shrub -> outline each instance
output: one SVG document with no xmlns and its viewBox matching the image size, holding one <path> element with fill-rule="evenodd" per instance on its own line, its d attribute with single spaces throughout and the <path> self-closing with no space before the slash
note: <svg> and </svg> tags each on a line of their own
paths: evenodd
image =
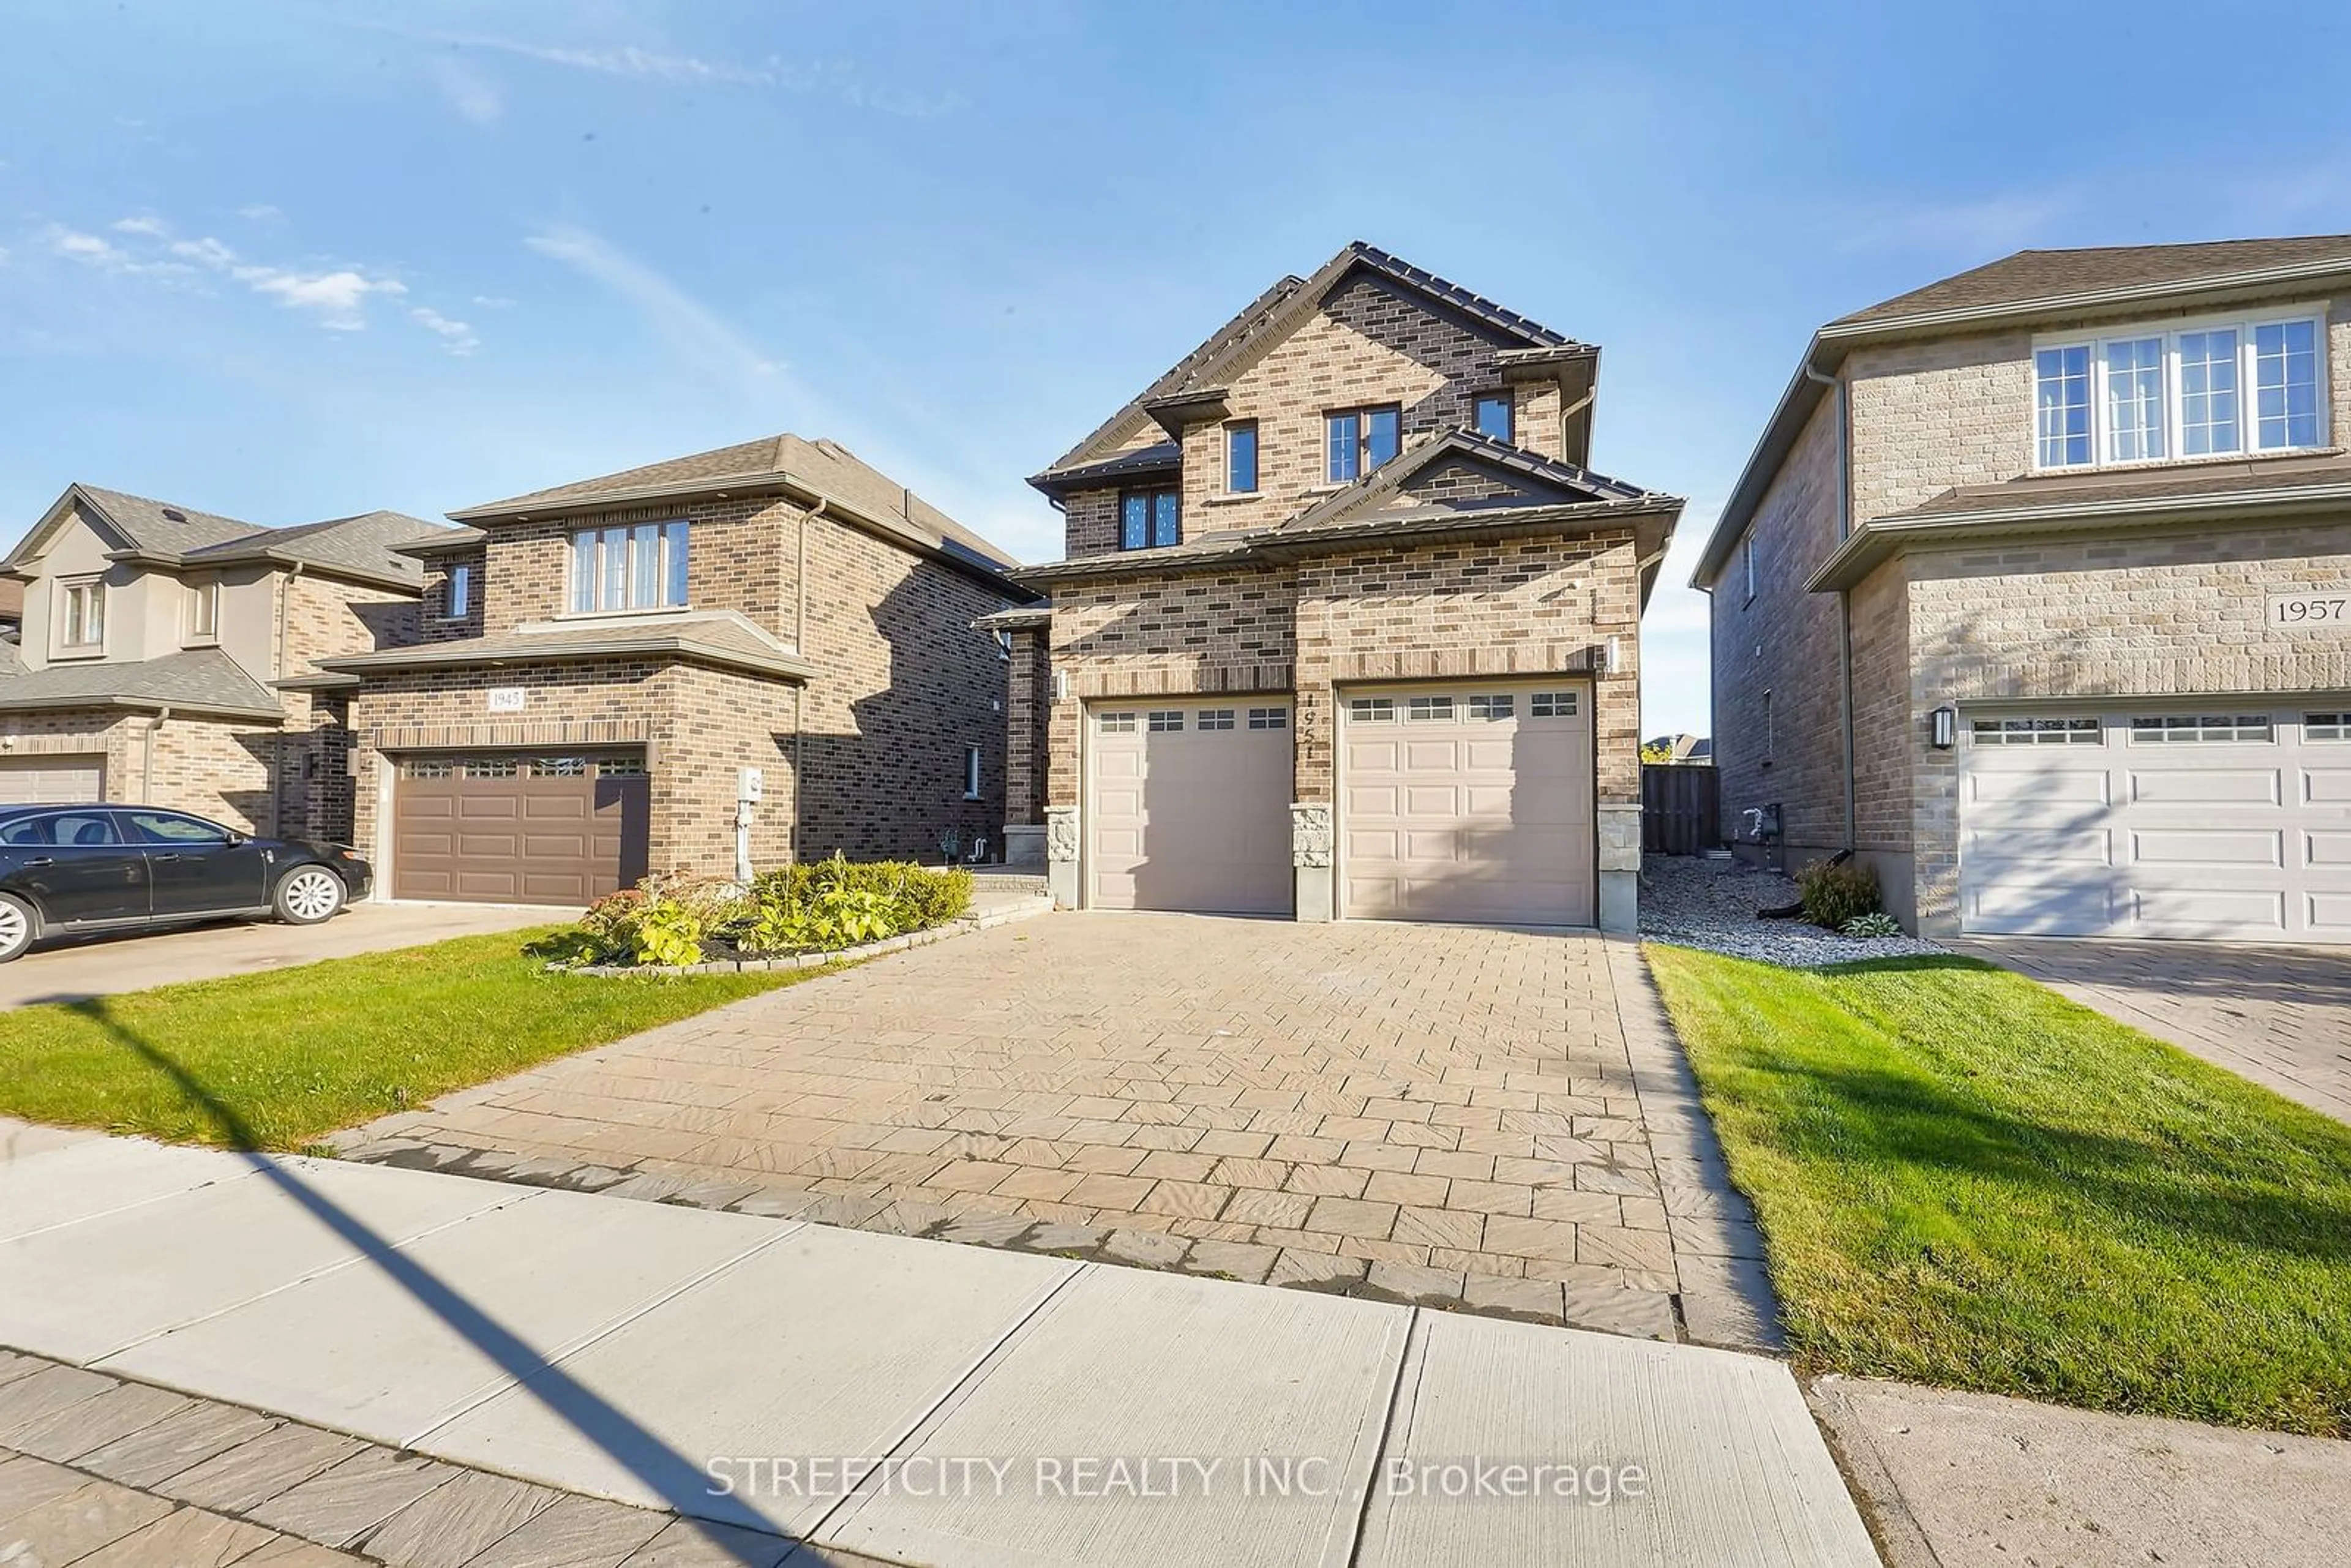
<svg viewBox="0 0 2351 1568">
<path fill-rule="evenodd" d="M 1899 922 L 1890 914 L 1878 911 L 1857 915 L 1846 921 L 1841 928 L 1842 934 L 1850 937 L 1871 939 L 1898 936 L 1904 935 Z"/>
<path fill-rule="evenodd" d="M 1842 931 L 1848 921 L 1880 910 L 1882 900 L 1875 870 L 1852 863 L 1835 864 L 1823 861 L 1806 865 L 1796 876 L 1800 902 L 1806 921 L 1833 932 Z"/>
<path fill-rule="evenodd" d="M 540 944 L 534 951 L 559 965 L 686 966 L 731 946 L 761 955 L 834 951 L 946 923 L 969 909 L 973 877 L 962 869 L 934 871 L 906 862 L 852 863 L 837 854 L 833 859 L 763 873 L 748 885 L 680 873 L 653 876 L 591 906 L 576 925 Z"/>
</svg>

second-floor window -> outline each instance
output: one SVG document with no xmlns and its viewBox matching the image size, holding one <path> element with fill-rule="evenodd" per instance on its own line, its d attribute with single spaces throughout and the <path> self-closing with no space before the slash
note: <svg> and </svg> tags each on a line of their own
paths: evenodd
<svg viewBox="0 0 2351 1568">
<path fill-rule="evenodd" d="M 2319 319 L 2304 318 L 2197 322 L 2181 327 L 2129 330 L 2080 341 L 2043 344 L 2034 352 L 2036 467 L 2054 469 L 2308 449 L 2324 443 L 2325 417 Z"/>
<path fill-rule="evenodd" d="M 1121 549 L 1132 549 L 1174 545 L 1181 541 L 1179 493 L 1173 488 L 1128 491 L 1122 496 L 1121 526 Z"/>
<path fill-rule="evenodd" d="M 1227 466 L 1227 492 L 1237 495 L 1255 493 L 1259 488 L 1259 427 L 1254 420 L 1226 426 Z"/>
<path fill-rule="evenodd" d="M 683 521 L 578 530 L 572 535 L 569 609 L 576 613 L 684 607 L 687 601 L 688 529 Z"/>
<path fill-rule="evenodd" d="M 467 616 L 470 612 L 471 590 L 471 564 L 458 564 L 450 568 L 447 574 L 444 594 L 444 613 L 447 618 L 456 619 Z"/>
<path fill-rule="evenodd" d="M 1329 413 L 1326 417 L 1327 437 L 1327 478 L 1332 484 L 1352 482 L 1396 456 L 1400 448 L 1400 409 L 1391 405 Z"/>
<path fill-rule="evenodd" d="M 206 579 L 189 582 L 186 588 L 186 643 L 196 644 L 215 643 L 218 637 L 218 619 L 221 586 L 218 579 Z"/>
<path fill-rule="evenodd" d="M 1474 424 L 1478 433 L 1498 441 L 1510 444 L 1514 439 L 1514 410 L 1512 397 L 1506 392 L 1482 393 L 1476 399 L 1474 408 Z"/>
<path fill-rule="evenodd" d="M 105 601 L 103 582 L 95 579 L 63 584 L 60 646 L 70 649 L 97 649 L 104 643 Z"/>
</svg>

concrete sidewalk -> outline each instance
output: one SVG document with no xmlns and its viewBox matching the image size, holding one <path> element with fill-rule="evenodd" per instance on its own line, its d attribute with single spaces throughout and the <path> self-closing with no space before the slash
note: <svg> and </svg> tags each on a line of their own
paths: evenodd
<svg viewBox="0 0 2351 1568">
<path fill-rule="evenodd" d="M 1788 1369 L 1769 1359 L 1364 1301 L 386 1167 L 232 1155 L 0 1128 L 0 1344 L 247 1406 L 528 1480 L 937 1568 L 1015 1563 L 1874 1564 L 1871 1543 Z"/>
</svg>

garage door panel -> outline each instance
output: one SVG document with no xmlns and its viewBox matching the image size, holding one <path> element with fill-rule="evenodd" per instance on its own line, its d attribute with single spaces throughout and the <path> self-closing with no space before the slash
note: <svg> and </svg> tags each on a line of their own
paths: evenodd
<svg viewBox="0 0 2351 1568">
<path fill-rule="evenodd" d="M 2303 835 L 2303 863 L 2309 866 L 2351 868 L 2351 829 L 2309 831 Z"/>
<path fill-rule="evenodd" d="M 2162 772 L 2134 768 L 2130 775 L 2130 798 L 2136 804 L 2146 805 L 2276 804 L 2283 799 L 2279 772 L 2273 768 L 2254 769 L 2210 768 Z"/>
<path fill-rule="evenodd" d="M 0 758 L 0 805 L 67 804 L 94 803 L 104 800 L 103 758 L 96 757 Z"/>
<path fill-rule="evenodd" d="M 1966 797 L 1970 802 L 1989 805 L 2021 804 L 2041 809 L 2066 805 L 2092 805 L 2103 808 L 2110 803 L 2109 779 L 2105 772 L 2002 772 L 1970 774 Z"/>
<path fill-rule="evenodd" d="M 2307 924 L 2313 935 L 2338 940 L 2351 939 L 2351 890 L 2341 893 L 2314 893 L 2306 896 L 2304 907 Z"/>
<path fill-rule="evenodd" d="M 2065 865 L 2105 868 L 2112 863 L 2112 836 L 2104 829 L 2081 830 L 2003 827 L 1997 831 L 1970 831 L 1962 837 L 1962 854 L 1981 862 L 2024 865 Z"/>
<path fill-rule="evenodd" d="M 1969 929 L 2018 935 L 2099 935 L 2109 931 L 2117 921 L 2117 901 L 2114 888 L 2102 878 L 2071 878 L 2049 881 L 2018 876 L 1989 886 L 1970 887 L 1964 893 L 1964 917 Z"/>
<path fill-rule="evenodd" d="M 2351 805 L 2351 768 L 2304 768 L 2302 774 L 2302 799 L 2311 803 Z"/>
<path fill-rule="evenodd" d="M 2147 935 L 2217 939 L 2264 935 L 2283 936 L 2286 930 L 2284 894 L 2279 891 L 2181 886 L 2170 887 L 2138 884 L 2131 887 L 2126 912 L 2129 925 Z"/>
<path fill-rule="evenodd" d="M 2132 834 L 2134 863 L 2142 866 L 2204 866 L 2280 865 L 2283 864 L 2282 834 L 2274 831 L 2243 830 L 2157 831 L 2139 830 Z"/>
</svg>

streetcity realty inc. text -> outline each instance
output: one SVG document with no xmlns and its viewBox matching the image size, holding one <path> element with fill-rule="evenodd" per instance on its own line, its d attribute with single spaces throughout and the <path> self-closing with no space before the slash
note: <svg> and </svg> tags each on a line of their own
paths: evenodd
<svg viewBox="0 0 2351 1568">
<path fill-rule="evenodd" d="M 1322 1456 L 1038 1456 L 1019 1458 L 918 1455 L 896 1457 L 804 1456 L 718 1457 L 705 1465 L 712 1496 L 825 1499 L 862 1494 L 935 1498 L 1029 1496 L 1081 1501 L 1220 1497 L 1315 1499 L 1362 1493 L 1366 1486 L 1390 1498 L 1566 1500 L 1598 1507 L 1647 1496 L 1651 1479 L 1640 1464 L 1476 1457 L 1438 1459 L 1390 1458 L 1367 1472 Z"/>
</svg>

